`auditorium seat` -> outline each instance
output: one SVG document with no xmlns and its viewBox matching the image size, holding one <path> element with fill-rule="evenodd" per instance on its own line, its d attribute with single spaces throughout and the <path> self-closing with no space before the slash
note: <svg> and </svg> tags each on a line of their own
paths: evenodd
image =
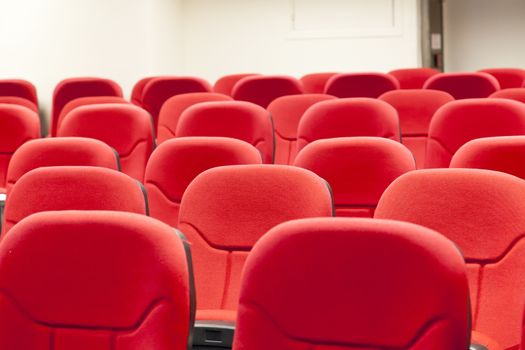
<svg viewBox="0 0 525 350">
<path fill-rule="evenodd" d="M 274 123 L 275 133 L 275 164 L 291 164 L 295 157 L 297 137 L 297 130 L 299 122 L 302 116 L 307 109 L 316 103 L 327 100 L 336 99 L 332 96 L 323 94 L 305 94 L 301 95 L 293 95 L 280 97 L 271 102 L 267 109 L 271 115 Z"/>
<path fill-rule="evenodd" d="M 135 83 L 132 89 L 130 100 L 130 102 L 136 105 L 141 106 L 142 106 L 142 97 L 143 91 L 147 83 L 153 79 L 155 77 L 146 77 L 141 79 Z"/>
<path fill-rule="evenodd" d="M 472 314 L 473 342 L 478 343 L 480 334 L 496 343 L 488 349 L 508 349 L 520 343 L 521 329 L 525 298 L 525 242 L 523 234 L 525 230 L 525 181 L 509 174 L 489 170 L 471 169 L 425 169 L 405 174 L 392 183 L 386 190 L 380 200 L 374 217 L 378 219 L 390 219 L 412 222 L 436 230 L 457 244 L 467 262 Z"/>
<path fill-rule="evenodd" d="M 139 181 L 143 181 L 145 165 L 153 149 L 153 132 L 151 118 L 147 112 L 139 107 L 129 104 L 102 104 L 78 107 L 65 116 L 58 131 L 56 136 L 74 136 L 94 138 L 102 141 L 112 147 L 118 152 L 121 162 L 121 170 Z"/>
<path fill-rule="evenodd" d="M 339 73 L 331 72 L 325 73 L 315 73 L 307 74 L 301 77 L 300 80 L 303 86 L 304 93 L 309 94 L 323 94 L 325 90 L 326 83 L 330 78 Z"/>
<path fill-rule="evenodd" d="M 162 77 L 156 77 L 147 82 L 142 93 L 142 103 L 141 107 L 147 110 L 152 116 L 155 129 L 156 130 L 158 122 L 158 117 L 162 106 L 166 100 L 173 96 L 186 93 L 199 92 L 210 92 L 212 89 L 209 83 L 203 79 L 195 77 L 169 76 L 164 76 Z"/>
<path fill-rule="evenodd" d="M 261 156 L 257 149 L 246 142 L 231 138 L 213 137 L 184 137 L 169 140 L 161 144 L 152 154 L 147 164 L 144 183 L 148 193 L 148 199 L 151 216 L 175 227 L 178 221 L 181 197 L 192 180 L 199 174 L 206 170 L 217 166 L 251 164 L 262 164 Z"/>
<path fill-rule="evenodd" d="M 328 218 L 293 220 L 274 227 L 256 243 L 246 262 L 241 284 L 239 312 L 233 350 L 371 349 L 468 349 L 470 326 L 469 294 L 465 263 L 457 247 L 439 233 L 418 225 L 385 220 Z"/>
<path fill-rule="evenodd" d="M 346 98 L 319 102 L 314 105 L 305 112 L 299 123 L 297 135 L 297 153 L 309 143 L 319 139 L 356 136 L 370 136 L 390 138 L 396 141 L 400 141 L 399 119 L 396 111 L 392 106 L 385 102 L 376 99 L 366 98 Z"/>
<path fill-rule="evenodd" d="M 202 92 L 198 92 L 196 93 L 189 93 L 173 96 L 166 100 L 160 109 L 157 130 L 157 141 L 159 144 L 171 138 L 175 137 L 176 130 L 179 119 L 183 111 L 189 107 L 200 102 L 223 101 L 230 101 L 233 99 L 226 95 L 218 93 Z"/>
<path fill-rule="evenodd" d="M 255 104 L 241 101 L 225 101 L 221 102 L 205 102 L 194 105 L 188 108 L 182 113 L 177 126 L 176 137 L 201 136 L 212 136 L 236 138 L 249 143 L 257 148 L 261 154 L 264 163 L 273 163 L 274 155 L 274 135 L 272 121 L 270 114 L 263 108 Z"/>
<path fill-rule="evenodd" d="M 501 99 L 466 99 L 468 100 L 454 101 L 449 103 L 440 108 L 434 115 L 430 124 L 425 163 L 425 168 L 449 167 L 452 156 L 465 143 L 473 139 L 495 136 L 525 135 L 525 104 L 511 100 Z"/>
<path fill-rule="evenodd" d="M 502 98 L 514 100 L 524 103 L 525 103 L 525 87 L 521 88 L 513 88 L 505 89 L 497 91 L 490 95 L 491 98 Z"/>
<path fill-rule="evenodd" d="M 7 170 L 6 193 L 8 196 L 12 186 L 17 182 L 20 177 L 31 170 L 42 167 L 57 166 L 98 166 L 116 170 L 120 170 L 119 157 L 115 150 L 101 141 L 89 138 L 73 137 L 56 137 L 54 138 L 42 138 L 29 141 L 20 146 L 14 153 L 12 157 Z"/>
<path fill-rule="evenodd" d="M 403 69 L 398 69 L 390 71 L 388 74 L 392 76 L 398 80 L 401 89 L 422 89 L 426 81 L 431 77 L 435 75 L 440 73 L 438 70 L 430 68 L 407 68 Z"/>
<path fill-rule="evenodd" d="M 331 95 L 341 98 L 356 97 L 363 97 L 376 98 L 387 91 L 399 89 L 399 82 L 393 77 L 387 74 L 371 72 L 364 72 L 362 73 L 353 73 L 337 74 L 330 78 L 326 84 L 325 93 Z"/>
<path fill-rule="evenodd" d="M 428 134 L 429 125 L 434 114 L 439 108 L 445 104 L 454 100 L 454 98 L 446 92 L 434 90 L 414 89 L 404 89 L 387 92 L 378 98 L 388 103 L 394 107 L 398 112 L 403 144 L 411 150 L 414 155 L 418 168 L 424 167 L 425 161 L 426 146 Z"/>
<path fill-rule="evenodd" d="M 97 96 L 112 96 L 123 97 L 122 90 L 120 86 L 112 80 L 103 78 L 87 77 L 83 77 L 79 78 L 71 78 L 62 80 L 54 89 L 53 96 L 50 135 L 52 136 L 56 136 L 58 118 L 63 107 L 70 101 L 80 97 Z"/>
<path fill-rule="evenodd" d="M 233 326 L 236 316 L 241 271 L 251 248 L 260 237 L 274 226 L 285 221 L 299 218 L 332 216 L 332 201 L 329 188 L 325 181 L 310 171 L 291 166 L 277 165 L 238 165 L 213 168 L 200 174 L 191 182 L 183 196 L 180 209 L 179 228 L 191 244 L 194 267 L 197 297 L 197 328 L 195 336 L 196 345 L 206 344 L 201 331 L 208 329 L 215 329 L 214 324 L 219 323 L 219 333 L 224 320 Z M 262 342 L 265 336 L 264 331 L 259 338 Z M 218 346 L 227 344 L 214 344 Z"/>
<path fill-rule="evenodd" d="M 8 165 L 13 154 L 21 145 L 30 140 L 40 138 L 40 121 L 37 113 L 25 107 L 12 104 L 0 104 L 0 193 L 5 193 L 6 181 L 6 176 Z"/>
<path fill-rule="evenodd" d="M 148 211 L 145 192 L 143 186 L 136 180 L 120 172 L 106 168 L 91 166 L 52 166 L 33 169 L 21 176 L 11 189 L 6 201 L 4 218 L 3 233 L 7 232 L 24 218 L 32 214 L 43 211 L 84 210 L 110 210 L 130 212 L 147 215 Z"/>
<path fill-rule="evenodd" d="M 232 92 L 232 96 L 235 100 L 251 102 L 265 108 L 274 100 L 279 97 L 289 95 L 297 95 L 303 93 L 302 85 L 299 80 L 291 76 L 273 75 L 255 75 L 246 77 L 238 81 L 235 85 Z"/>
<path fill-rule="evenodd" d="M 327 181 L 332 189 L 336 211 L 336 216 L 347 217 L 372 217 L 380 197 L 383 192 L 391 182 L 401 175 L 405 173 L 416 169 L 414 158 L 410 151 L 404 146 L 398 142 L 383 138 L 375 137 L 349 137 L 319 140 L 309 144 L 301 150 L 294 161 L 293 165 L 312 171 Z"/>
<path fill-rule="evenodd" d="M 192 273 L 187 243 L 168 226 L 154 219 L 135 214 L 99 211 L 40 212 L 23 220 L 1 241 L 0 250 L 0 348 L 8 349 L 56 350 L 60 349 L 135 350 L 149 349 L 166 350 L 188 350 L 194 314 Z"/>
<path fill-rule="evenodd" d="M 223 76 L 216 81 L 213 87 L 213 92 L 224 94 L 230 96 L 232 95 L 233 88 L 238 81 L 246 77 L 252 76 L 259 75 L 254 73 L 246 73 L 242 74 L 235 74 L 227 75 Z"/>
<path fill-rule="evenodd" d="M 39 113 L 38 106 L 36 105 L 32 102 L 31 101 L 24 98 L 13 96 L 0 96 L 0 104 L 12 104 L 22 106 L 28 108 L 37 113 Z"/>
<path fill-rule="evenodd" d="M 477 72 L 461 72 L 459 73 L 442 73 L 435 75 L 428 79 L 424 85 L 424 89 L 440 90 L 448 93 L 456 99 L 481 98 L 485 98 L 501 88 L 496 78 L 487 73 Z"/>
<path fill-rule="evenodd" d="M 25 99 L 31 102 L 36 106 L 38 106 L 38 102 L 36 89 L 34 85 L 27 80 L 17 79 L 0 79 L 0 96 L 5 97 L 17 97 Z"/>
<path fill-rule="evenodd" d="M 484 69 L 479 71 L 482 72 L 487 73 L 495 77 L 498 81 L 501 89 L 518 88 L 522 87 L 525 83 L 525 70 L 517 68 L 492 68 L 490 69 Z"/>
</svg>

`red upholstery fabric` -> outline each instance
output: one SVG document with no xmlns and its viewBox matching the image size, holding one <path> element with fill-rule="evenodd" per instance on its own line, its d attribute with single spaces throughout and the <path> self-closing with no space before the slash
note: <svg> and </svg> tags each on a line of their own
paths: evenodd
<svg viewBox="0 0 525 350">
<path fill-rule="evenodd" d="M 21 176 L 33 169 L 49 166 L 99 166 L 115 170 L 119 170 L 119 162 L 118 155 L 114 149 L 102 142 L 98 140 L 88 138 L 72 137 L 61 137 L 59 138 L 45 138 L 32 140 L 25 143 L 18 148 L 14 153 L 12 157 L 7 171 L 6 192 L 8 196 L 11 188 L 18 180 Z"/>
<path fill-rule="evenodd" d="M 151 119 L 146 111 L 136 106 L 129 104 L 103 104 L 99 105 L 90 105 L 79 107 L 70 112 L 63 120 L 56 136 L 76 136 L 94 138 L 103 141 L 116 150 L 120 156 L 122 171 L 138 180 L 143 181 L 145 166 L 153 148 L 153 133 Z"/>
<path fill-rule="evenodd" d="M 525 87 L 521 88 L 513 88 L 505 89 L 497 91 L 490 95 L 491 98 L 502 98 L 514 100 L 525 103 Z"/>
<path fill-rule="evenodd" d="M 319 102 L 306 111 L 300 121 L 297 134 L 297 150 L 298 152 L 309 143 L 319 139 L 356 136 L 373 136 L 389 138 L 398 141 L 400 140 L 399 119 L 396 110 L 387 103 L 379 100 L 366 98 L 348 98 Z"/>
<path fill-rule="evenodd" d="M 152 154 L 147 165 L 145 177 L 145 186 L 147 190 L 150 211 L 150 215 L 172 226 L 176 226 L 178 222 L 180 203 L 183 194 L 189 184 L 197 175 L 210 168 L 227 165 L 254 164 L 262 164 L 261 156 L 257 149 L 248 143 L 236 139 L 216 137 L 183 137 L 169 140 L 160 145 Z"/>
<path fill-rule="evenodd" d="M 142 106 L 142 97 L 143 91 L 147 83 L 153 79 L 155 77 L 145 77 L 136 82 L 132 89 L 131 97 L 130 99 L 131 103 L 136 104 L 134 105 Z"/>
<path fill-rule="evenodd" d="M 427 169 L 408 173 L 397 179 L 383 194 L 376 210 L 375 217 L 381 219 L 392 219 L 406 221 L 426 226 L 443 234 L 456 243 L 462 251 L 468 264 L 473 315 L 472 319 L 473 329 L 486 335 L 496 341 L 505 349 L 518 344 L 520 340 L 522 316 L 525 303 L 525 243 L 523 236 L 525 229 L 525 181 L 505 173 L 476 169 Z"/>
<path fill-rule="evenodd" d="M 40 137 L 40 121 L 37 113 L 25 107 L 12 104 L 0 104 L 0 191 L 3 192 L 6 185 L 6 176 L 8 165 L 13 154 L 21 145 L 30 140 L 35 139 Z"/>
<path fill-rule="evenodd" d="M 52 136 L 56 136 L 58 119 L 62 108 L 70 101 L 80 97 L 97 96 L 112 96 L 123 97 L 122 90 L 118 84 L 112 80 L 103 78 L 87 77 L 83 78 L 72 78 L 63 80 L 55 87 L 53 95 L 53 101 L 50 134 Z"/>
<path fill-rule="evenodd" d="M 525 135 L 525 105 L 516 101 L 501 99 L 469 99 L 467 100 L 450 102 L 436 112 L 430 124 L 425 163 L 426 168 L 449 167 L 451 158 L 462 145 L 471 140 L 484 137 L 499 136 Z"/>
<path fill-rule="evenodd" d="M 429 126 L 434 113 L 443 105 L 454 100 L 454 98 L 446 92 L 434 90 L 412 89 L 406 89 L 387 92 L 378 98 L 393 106 L 398 112 L 403 144 L 409 148 L 414 155 L 418 168 L 422 168 L 425 163 L 426 146 Z"/>
<path fill-rule="evenodd" d="M 233 88 L 238 81 L 246 77 L 258 75 L 260 74 L 248 73 L 244 74 L 237 74 L 227 75 L 220 78 L 215 82 L 213 89 L 214 92 L 224 94 L 230 96 L 232 95 Z"/>
<path fill-rule="evenodd" d="M 191 269 L 187 261 L 184 243 L 169 226 L 150 218 L 132 213 L 96 211 L 40 212 L 20 222 L 2 241 L 0 249 L 0 348 L 5 349 L 62 350 L 77 349 L 120 350 L 151 349 L 168 350 L 186 350 L 194 311 L 191 307 Z"/>
<path fill-rule="evenodd" d="M 212 136 L 227 137 L 239 139 L 249 143 L 257 148 L 261 154 L 264 163 L 273 163 L 274 145 L 274 138 L 273 127 L 271 117 L 267 111 L 261 107 L 251 103 L 239 101 L 223 102 L 205 102 L 194 105 L 186 109 L 180 117 L 176 132 L 176 137 L 195 136 Z"/>
<path fill-rule="evenodd" d="M 36 106 L 38 106 L 38 101 L 37 96 L 36 89 L 34 85 L 28 81 L 20 79 L 0 79 L 0 96 L 5 96 L 18 97 L 23 98 L 31 102 Z"/>
<path fill-rule="evenodd" d="M 308 94 L 323 94 L 325 90 L 326 83 L 330 78 L 339 73 L 331 72 L 326 73 L 317 73 L 307 74 L 301 77 L 300 80 L 303 86 L 304 92 Z"/>
<path fill-rule="evenodd" d="M 140 214 L 147 214 L 147 205 L 144 192 L 140 183 L 126 175 L 117 171 L 101 167 L 83 166 L 55 166 L 34 169 L 26 173 L 14 184 L 6 201 L 3 232 L 7 232 L 17 223 L 24 218 L 36 212 L 63 210 L 109 210 L 133 212 Z"/>
<path fill-rule="evenodd" d="M 525 70 L 516 68 L 493 68 L 491 69 L 486 69 L 479 71 L 482 72 L 487 73 L 495 77 L 498 81 L 501 89 L 518 88 L 522 87 L 525 83 Z"/>
<path fill-rule="evenodd" d="M 12 96 L 0 96 L 0 104 L 13 104 L 26 107 L 37 113 L 39 112 L 37 106 L 32 102 L 24 98 Z"/>
<path fill-rule="evenodd" d="M 393 77 L 387 74 L 371 72 L 371 73 L 363 72 L 365 73 L 352 73 L 338 74 L 329 79 L 325 88 L 325 93 L 341 98 L 354 97 L 363 97 L 376 98 L 387 91 L 399 89 L 399 82 Z"/>
<path fill-rule="evenodd" d="M 234 312 L 225 313 L 224 310 L 236 311 L 238 300 L 238 293 L 241 270 L 252 246 L 267 230 L 279 223 L 298 218 L 326 216 L 332 216 L 332 201 L 329 189 L 325 181 L 313 173 L 296 167 L 277 165 L 238 165 L 213 168 L 200 174 L 191 182 L 183 196 L 180 210 L 179 227 L 188 239 L 192 246 L 197 295 L 197 319 L 216 319 L 217 313 L 224 317 L 234 317 Z"/>
<path fill-rule="evenodd" d="M 156 77 L 147 82 L 142 94 L 142 107 L 150 113 L 153 119 L 155 130 L 157 126 L 159 113 L 164 102 L 171 97 L 180 94 L 195 92 L 210 92 L 212 88 L 208 82 L 200 78 L 194 77 L 164 76 L 166 77 Z"/>
<path fill-rule="evenodd" d="M 476 72 L 466 72 L 464 73 L 440 73 L 428 79 L 424 85 L 424 89 L 440 90 L 447 92 L 456 99 L 479 98 L 484 98 L 499 90 L 500 88 L 498 80 L 488 73 Z"/>
<path fill-rule="evenodd" d="M 499 137 L 490 137 L 472 140 L 461 146 L 452 158 L 450 167 L 455 168 L 474 168 L 494 170 L 511 174 L 519 177 L 525 179 L 525 136 L 503 136 Z"/>
<path fill-rule="evenodd" d="M 157 131 L 157 141 L 159 144 L 175 136 L 177 126 L 180 116 L 184 110 L 193 105 L 201 102 L 222 101 L 230 101 L 233 99 L 226 95 L 217 93 L 201 92 L 202 93 L 188 93 L 174 96 L 169 98 L 162 106 L 160 110 Z"/>
<path fill-rule="evenodd" d="M 318 102 L 327 100 L 336 99 L 332 96 L 323 94 L 304 94 L 302 95 L 293 95 L 280 97 L 271 102 L 267 109 L 271 115 L 274 123 L 276 147 L 275 150 L 275 164 L 291 164 L 296 155 L 297 129 L 302 116 L 307 109 Z"/>
<path fill-rule="evenodd" d="M 438 70 L 430 68 L 408 68 L 404 69 L 399 69 L 391 71 L 388 74 L 392 76 L 398 80 L 401 89 L 422 89 L 426 81 L 431 77 L 435 75 L 440 73 Z"/>
<path fill-rule="evenodd" d="M 386 349 L 467 349 L 469 345 L 469 320 L 468 287 L 465 264 L 460 253 L 454 244 L 436 232 L 420 226 L 395 221 L 364 219 L 318 218 L 291 221 L 274 227 L 256 244 L 246 263 L 242 279 L 238 319 L 233 350 L 288 349 L 292 350 L 315 349 L 323 350 Z"/>
<path fill-rule="evenodd" d="M 65 115 L 66 115 L 72 110 L 78 107 L 87 105 L 100 104 L 106 104 L 121 103 L 123 104 L 128 103 L 123 97 L 113 96 L 91 96 L 87 97 L 82 97 L 72 100 L 65 105 L 62 109 L 58 118 L 57 123 L 57 129 L 60 128 L 60 125 Z"/>
<path fill-rule="evenodd" d="M 372 137 L 350 137 L 319 140 L 309 143 L 297 156 L 293 165 L 313 171 L 330 184 L 333 193 L 337 216 L 372 217 L 373 213 L 381 195 L 391 182 L 401 175 L 416 168 L 414 159 L 410 151 L 400 143 L 388 139 Z"/>
<path fill-rule="evenodd" d="M 265 108 L 275 99 L 282 96 L 302 94 L 303 90 L 300 81 L 295 78 L 288 76 L 266 76 L 256 75 L 243 78 L 236 83 L 232 92 L 232 97 L 236 100 L 251 102 Z"/>
</svg>

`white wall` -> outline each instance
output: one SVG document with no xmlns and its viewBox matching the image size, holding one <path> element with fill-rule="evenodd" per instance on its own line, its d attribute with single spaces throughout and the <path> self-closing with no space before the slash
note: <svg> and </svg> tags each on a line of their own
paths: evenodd
<svg viewBox="0 0 525 350">
<path fill-rule="evenodd" d="M 445 70 L 450 71 L 466 71 L 492 67 L 516 67 L 525 68 L 525 0 L 446 0 L 444 13 L 445 47 Z"/>
</svg>

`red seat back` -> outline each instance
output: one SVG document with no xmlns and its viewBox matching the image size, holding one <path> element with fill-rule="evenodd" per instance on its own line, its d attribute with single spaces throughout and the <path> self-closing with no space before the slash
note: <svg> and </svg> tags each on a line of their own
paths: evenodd
<svg viewBox="0 0 525 350">
<path fill-rule="evenodd" d="M 516 68 L 494 68 L 490 69 L 486 69 L 479 71 L 482 72 L 487 73 L 495 77 L 498 81 L 501 89 L 515 88 L 519 88 L 524 86 L 525 82 L 525 70 Z"/>
<path fill-rule="evenodd" d="M 325 93 L 331 95 L 342 98 L 355 97 L 363 97 L 376 98 L 387 91 L 399 89 L 399 82 L 393 77 L 387 74 L 374 72 L 370 73 L 364 72 L 366 73 L 352 73 L 338 74 L 329 79 L 326 84 Z"/>
<path fill-rule="evenodd" d="M 142 97 L 143 91 L 147 83 L 153 79 L 155 77 L 145 77 L 136 82 L 133 87 L 132 90 L 130 101 L 134 104 L 140 106 L 142 106 Z"/>
<path fill-rule="evenodd" d="M 307 74 L 301 77 L 300 80 L 303 86 L 304 92 L 308 94 L 323 94 L 325 90 L 326 83 L 330 78 L 338 73 L 329 72 L 327 73 L 317 73 Z"/>
<path fill-rule="evenodd" d="M 495 92 L 488 97 L 495 98 L 502 98 L 514 100 L 525 103 L 525 87 L 521 87 L 523 88 L 512 88 L 500 90 Z"/>
<path fill-rule="evenodd" d="M 38 102 L 36 89 L 34 85 L 28 81 L 20 79 L 0 79 L 0 96 L 7 97 L 9 96 L 14 97 L 19 97 L 27 100 L 31 102 L 36 106 L 38 106 Z"/>
<path fill-rule="evenodd" d="M 0 104 L 12 104 L 22 106 L 32 110 L 33 111 L 37 113 L 39 113 L 38 107 L 32 102 L 31 101 L 24 98 L 13 96 L 0 96 Z"/>
<path fill-rule="evenodd" d="M 428 79 L 424 85 L 424 89 L 440 90 L 448 93 L 456 99 L 479 98 L 484 98 L 489 96 L 500 88 L 498 80 L 488 73 L 476 72 L 466 72 L 464 73 L 442 73 L 435 75 Z"/>
<path fill-rule="evenodd" d="M 253 73 L 246 73 L 244 74 L 233 74 L 224 76 L 218 79 L 215 83 L 213 87 L 213 92 L 224 94 L 230 96 L 232 95 L 233 88 L 238 81 L 246 77 L 258 75 Z"/>
<path fill-rule="evenodd" d="M 404 69 L 391 70 L 388 74 L 392 76 L 398 80 L 401 89 L 422 89 L 426 81 L 431 77 L 435 75 L 440 73 L 438 70 L 430 68 L 408 68 Z"/>
<path fill-rule="evenodd" d="M 303 90 L 300 81 L 295 78 L 288 76 L 266 76 L 256 75 L 243 78 L 236 83 L 232 92 L 232 97 L 236 100 L 252 102 L 264 108 L 266 108 L 272 101 L 281 96 L 302 94 Z"/>
</svg>

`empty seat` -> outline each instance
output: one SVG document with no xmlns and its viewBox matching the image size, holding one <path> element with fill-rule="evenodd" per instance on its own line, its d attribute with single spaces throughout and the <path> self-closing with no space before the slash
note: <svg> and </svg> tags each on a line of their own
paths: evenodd
<svg viewBox="0 0 525 350">
<path fill-rule="evenodd" d="M 8 165 L 13 154 L 21 145 L 30 140 L 35 139 L 40 137 L 40 123 L 38 115 L 34 111 L 22 106 L 11 104 L 0 104 L 0 192 L 3 192 L 6 185 L 6 176 Z"/>
<path fill-rule="evenodd" d="M 334 99 L 335 97 L 323 94 L 305 94 L 301 95 L 293 95 L 280 97 L 271 102 L 267 109 L 271 115 L 274 123 L 275 133 L 275 164 L 291 164 L 295 157 L 297 137 L 297 129 L 301 118 L 306 110 L 317 102 Z"/>
<path fill-rule="evenodd" d="M 409 148 L 414 155 L 418 168 L 424 167 L 425 162 L 426 146 L 429 126 L 434 113 L 443 105 L 454 100 L 454 98 L 446 92 L 434 90 L 412 89 L 406 89 L 387 92 L 378 98 L 393 106 L 398 112 L 403 144 Z"/>
<path fill-rule="evenodd" d="M 19 97 L 27 100 L 31 102 L 36 106 L 38 106 L 38 102 L 36 89 L 34 85 L 28 81 L 20 79 L 0 79 L 0 96 L 5 97 Z"/>
<path fill-rule="evenodd" d="M 281 96 L 302 94 L 303 90 L 300 81 L 293 77 L 287 76 L 268 76 L 256 75 L 243 78 L 236 83 L 232 92 L 232 97 L 236 100 L 252 102 L 264 108 L 266 108 L 272 101 Z"/>
<path fill-rule="evenodd" d="M 325 93 L 341 98 L 356 97 L 363 97 L 376 98 L 387 91 L 399 89 L 399 82 L 393 77 L 387 74 L 371 72 L 372 73 L 365 72 L 363 73 L 352 73 L 338 74 L 329 79 L 325 88 Z"/>
<path fill-rule="evenodd" d="M 479 342 L 478 332 L 495 341 L 504 350 L 519 344 L 520 340 L 525 290 L 525 243 L 523 233 L 525 229 L 525 180 L 500 172 L 476 169 L 426 169 L 407 173 L 396 180 L 386 189 L 376 209 L 375 218 L 400 220 L 415 223 L 436 230 L 456 243 L 463 254 L 467 263 L 472 307 L 472 328 L 478 333 L 474 334 L 474 343 Z"/>
<path fill-rule="evenodd" d="M 156 77 L 148 81 L 144 88 L 142 95 L 142 107 L 148 111 L 152 116 L 155 129 L 156 130 L 158 122 L 158 117 L 162 106 L 166 100 L 173 96 L 186 93 L 199 92 L 210 92 L 212 88 L 208 82 L 200 78 L 194 77 L 184 77 L 174 76 L 172 77 Z"/>
<path fill-rule="evenodd" d="M 389 138 L 400 142 L 399 120 L 396 110 L 387 103 L 379 100 L 367 98 L 348 98 L 319 102 L 306 111 L 300 121 L 297 134 L 297 150 L 298 152 L 309 143 L 319 139 L 355 136 L 372 136 Z"/>
<path fill-rule="evenodd" d="M 388 74 L 392 76 L 398 80 L 401 89 L 422 89 L 426 81 L 431 77 L 435 75 L 440 73 L 438 70 L 430 68 L 407 68 L 403 69 L 391 70 Z"/>
<path fill-rule="evenodd" d="M 87 77 L 73 78 L 62 80 L 55 88 L 53 94 L 53 99 L 50 134 L 52 136 L 56 136 L 58 118 L 63 107 L 70 101 L 80 97 L 97 96 L 112 96 L 123 97 L 122 90 L 118 84 L 112 80 L 103 78 Z"/>
<path fill-rule="evenodd" d="M 149 207 L 151 216 L 175 227 L 178 222 L 180 202 L 184 192 L 192 180 L 199 174 L 208 169 L 219 166 L 249 164 L 262 164 L 261 156 L 257 149 L 248 143 L 233 138 L 209 137 L 187 137 L 168 140 L 159 146 L 152 154 L 147 165 L 145 177 L 145 186 L 148 192 Z"/>
<path fill-rule="evenodd" d="M 132 213 L 69 211 L 39 213 L 24 220 L 5 236 L 0 247 L 0 348 L 7 349 L 54 350 L 59 349 L 134 350 L 142 349 L 179 350 L 188 349 L 194 314 L 192 288 L 191 264 L 188 260 L 188 246 L 170 227 L 154 219 Z"/>
<path fill-rule="evenodd" d="M 495 77 L 498 81 L 501 89 L 515 88 L 519 88 L 524 86 L 525 82 L 525 70 L 516 68 L 494 68 L 490 69 L 486 69 L 479 71 L 482 72 L 487 73 Z"/>
<path fill-rule="evenodd" d="M 218 79 L 215 83 L 213 89 L 214 92 L 224 94 L 230 96 L 232 95 L 233 88 L 238 81 L 246 77 L 250 76 L 259 75 L 252 73 L 246 73 L 242 74 L 233 74 L 224 76 Z"/>
<path fill-rule="evenodd" d="M 34 103 L 27 99 L 21 97 L 9 96 L 0 96 L 0 104 L 12 104 L 26 107 L 37 113 L 39 112 L 38 107 Z"/>
<path fill-rule="evenodd" d="M 157 141 L 159 144 L 175 136 L 177 126 L 180 116 L 184 110 L 193 105 L 201 102 L 222 101 L 230 101 L 233 99 L 226 95 L 218 93 L 202 92 L 188 93 L 174 96 L 169 98 L 162 106 L 160 110 L 157 131 Z"/>
<path fill-rule="evenodd" d="M 115 170 L 119 170 L 119 157 L 115 150 L 101 141 L 89 138 L 71 137 L 62 137 L 58 138 L 45 138 L 32 140 L 25 143 L 18 148 L 14 153 L 12 157 L 7 170 L 6 192 L 9 196 L 10 189 L 18 180 L 22 176 L 29 171 L 39 167 L 56 166 L 99 166 Z"/>
<path fill-rule="evenodd" d="M 7 232 L 22 219 L 34 213 L 45 211 L 70 210 L 110 210 L 132 212 L 140 214 L 148 214 L 145 192 L 142 186 L 139 182 L 124 174 L 107 168 L 88 166 L 53 166 L 33 169 L 21 176 L 12 187 L 6 202 L 4 219 L 3 232 Z"/>
<path fill-rule="evenodd" d="M 453 101 L 440 108 L 435 114 L 430 124 L 425 163 L 426 168 L 449 167 L 452 156 L 459 148 L 468 141 L 479 138 L 497 136 L 525 135 L 525 104 L 510 100 L 500 99 L 470 99 L 459 101 Z"/>
<path fill-rule="evenodd" d="M 525 103 L 525 87 L 521 88 L 513 88 L 505 89 L 497 91 L 490 95 L 491 98 L 504 98 L 513 100 Z"/>
<path fill-rule="evenodd" d="M 318 140 L 309 144 L 299 152 L 293 164 L 312 171 L 327 181 L 332 189 L 336 211 L 336 216 L 361 217 L 372 217 L 380 197 L 391 182 L 401 175 L 416 168 L 414 159 L 410 151 L 404 146 L 398 142 L 387 139 L 375 137 L 350 137 Z"/>
<path fill-rule="evenodd" d="M 198 136 L 212 136 L 227 137 L 239 139 L 249 143 L 257 148 L 261 154 L 264 163 L 273 163 L 274 147 L 274 135 L 272 122 L 270 114 L 263 108 L 252 103 L 239 101 L 227 101 L 223 102 L 205 102 L 194 105 L 186 109 L 182 114 L 178 123 L 176 133 L 176 137 Z"/>
<path fill-rule="evenodd" d="M 102 141 L 115 149 L 120 157 L 122 171 L 138 180 L 143 181 L 145 166 L 153 148 L 153 130 L 150 116 L 145 110 L 130 104 L 103 104 L 78 107 L 65 116 L 58 131 L 56 136 L 74 136 L 94 138 Z"/>
<path fill-rule="evenodd" d="M 277 226 L 269 231 L 255 246 L 246 263 L 242 278 L 238 319 L 233 350 L 292 349 L 468 349 L 470 325 L 469 298 L 465 264 L 459 251 L 453 243 L 435 231 L 413 224 L 384 220 L 327 218 L 293 220 Z"/>
<path fill-rule="evenodd" d="M 500 89 L 497 79 L 488 73 L 476 72 L 467 72 L 463 73 L 442 73 L 435 75 L 428 79 L 424 85 L 425 89 L 439 90 L 447 92 L 456 99 L 479 98 L 486 98 L 496 91 Z"/>
<path fill-rule="evenodd" d="M 142 97 L 143 91 L 147 83 L 153 79 L 155 77 L 145 77 L 136 82 L 133 87 L 132 90 L 130 99 L 131 103 L 136 104 L 134 105 L 142 106 Z"/>
<path fill-rule="evenodd" d="M 450 165 L 451 168 L 474 168 L 494 170 L 511 174 L 521 178 L 525 179 L 525 136 L 501 136 L 499 137 L 490 137 L 471 140 L 459 148 L 452 158 Z"/>
<path fill-rule="evenodd" d="M 315 73 L 307 74 L 301 77 L 300 80 L 303 86 L 304 93 L 313 94 L 323 94 L 325 90 L 326 83 L 330 78 L 339 73 L 330 72 L 325 73 Z"/>
</svg>

